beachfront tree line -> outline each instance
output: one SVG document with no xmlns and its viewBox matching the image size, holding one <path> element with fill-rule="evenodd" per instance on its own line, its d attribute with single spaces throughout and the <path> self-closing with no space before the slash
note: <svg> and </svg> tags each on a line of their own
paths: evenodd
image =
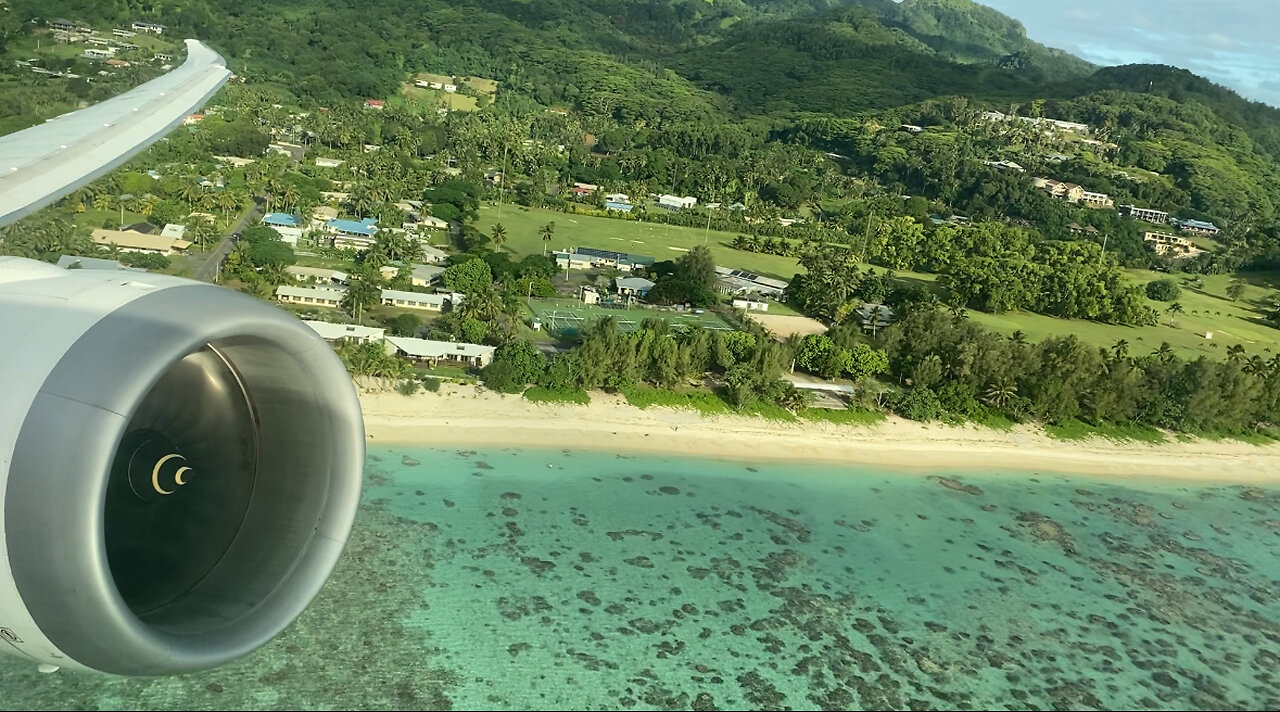
<svg viewBox="0 0 1280 712">
<path fill-rule="evenodd" d="M 898 412 L 924 421 L 946 415 L 972 419 L 991 409 L 1019 419 L 1055 424 L 1077 419 L 1092 423 L 1140 424 L 1188 432 L 1240 432 L 1280 424 L 1280 355 L 1269 360 L 1256 356 L 1246 358 L 1242 350 L 1231 351 L 1224 362 L 1202 357 L 1190 362 L 1178 358 L 1166 343 L 1152 353 L 1134 354 L 1126 341 L 1119 341 L 1110 350 L 1087 345 L 1073 336 L 1051 337 L 1033 345 L 1025 342 L 1019 334 L 1008 338 L 937 310 L 917 310 L 884 331 L 892 379 L 910 389 L 894 401 Z"/>
<path fill-rule="evenodd" d="M 531 384 L 557 391 L 584 389 L 603 389 L 619 392 L 644 384 L 663 389 L 698 388 L 712 380 L 719 383 L 726 401 L 742 409 L 762 402 L 794 410 L 804 407 L 805 397 L 779 375 L 791 366 L 793 347 L 749 332 L 694 329 L 673 329 L 667 320 L 658 318 L 645 319 L 635 332 L 622 333 L 616 318 L 608 315 L 593 322 L 583 331 L 581 344 L 569 353 L 546 358 L 528 341 L 517 341 L 498 349 L 493 362 L 482 373 L 485 384 L 496 391 L 518 393 Z"/>
</svg>

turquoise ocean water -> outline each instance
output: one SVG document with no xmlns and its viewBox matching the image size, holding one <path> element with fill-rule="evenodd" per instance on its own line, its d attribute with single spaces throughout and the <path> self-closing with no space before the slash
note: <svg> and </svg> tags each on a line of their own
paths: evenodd
<svg viewBox="0 0 1280 712">
<path fill-rule="evenodd" d="M 434 450 L 380 446 L 371 450 L 365 502 L 345 558 L 324 593 L 290 630 L 251 658 L 220 670 L 159 680 L 132 680 L 63 673 L 41 675 L 17 660 L 0 660 L 2 708 L 559 709 L 777 709 L 1280 708 L 1280 490 L 1137 480 L 1117 481 L 1032 473 L 900 473 L 810 465 L 765 465 L 576 452 Z"/>
</svg>

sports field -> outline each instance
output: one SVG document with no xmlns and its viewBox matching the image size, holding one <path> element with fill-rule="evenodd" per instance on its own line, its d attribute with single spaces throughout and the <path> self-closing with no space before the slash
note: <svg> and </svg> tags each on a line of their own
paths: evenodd
<svg viewBox="0 0 1280 712">
<path fill-rule="evenodd" d="M 644 319 L 659 318 L 668 320 L 673 326 L 680 325 L 690 326 L 699 325 L 708 329 L 729 331 L 734 330 L 717 315 L 708 311 L 700 314 L 652 308 L 629 308 L 598 305 L 587 305 L 577 300 L 561 299 L 532 300 L 530 307 L 536 318 L 542 322 L 546 331 L 557 335 L 578 333 L 587 324 L 607 315 L 617 318 L 621 332 L 632 332 L 638 330 Z"/>
</svg>

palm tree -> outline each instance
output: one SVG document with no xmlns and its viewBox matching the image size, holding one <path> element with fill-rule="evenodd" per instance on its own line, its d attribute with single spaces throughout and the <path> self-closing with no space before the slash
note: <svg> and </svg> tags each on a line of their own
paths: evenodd
<svg viewBox="0 0 1280 712">
<path fill-rule="evenodd" d="M 540 229 L 540 232 L 544 245 L 543 255 L 545 256 L 547 247 L 552 239 L 554 234 L 555 229 L 554 220 Z"/>
<path fill-rule="evenodd" d="M 1172 348 L 1168 342 L 1163 342 L 1154 354 L 1160 362 L 1168 363 L 1172 362 L 1174 355 Z"/>
<path fill-rule="evenodd" d="M 1129 347 L 1129 343 L 1124 339 L 1120 339 L 1113 344 L 1112 349 L 1116 361 L 1124 359 L 1128 355 Z"/>
<path fill-rule="evenodd" d="M 1180 302 L 1173 302 L 1165 311 L 1170 315 L 1169 319 L 1169 323 L 1171 327 L 1175 326 L 1175 321 L 1176 315 L 1183 313 L 1184 310 Z"/>
<path fill-rule="evenodd" d="M 500 247 L 506 241 L 506 228 L 500 221 L 493 226 L 491 233 L 491 238 L 495 246 Z"/>
<path fill-rule="evenodd" d="M 1227 348 L 1227 359 L 1231 362 L 1236 362 L 1245 358 L 1245 348 L 1238 343 Z"/>
<path fill-rule="evenodd" d="M 986 392 L 983 400 L 989 405 L 1003 409 L 1008 407 L 1017 394 L 1017 390 L 1016 385 L 1010 384 L 993 384 Z"/>
</svg>

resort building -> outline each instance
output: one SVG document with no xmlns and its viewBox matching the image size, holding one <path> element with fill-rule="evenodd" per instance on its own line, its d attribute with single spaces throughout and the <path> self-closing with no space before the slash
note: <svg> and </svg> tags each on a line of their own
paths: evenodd
<svg viewBox="0 0 1280 712">
<path fill-rule="evenodd" d="M 279 286 L 275 292 L 277 300 L 283 303 L 301 304 L 314 306 L 339 307 L 347 290 L 341 287 L 331 286 L 303 287 L 289 286 Z"/>
<path fill-rule="evenodd" d="M 591 248 L 576 247 L 572 252 L 554 252 L 557 268 L 562 269 L 613 268 L 631 270 L 652 266 L 656 260 L 651 257 Z"/>
<path fill-rule="evenodd" d="M 320 285 L 341 285 L 347 282 L 349 275 L 345 272 L 329 269 L 298 266 L 287 266 L 285 271 L 301 283 L 314 283 Z"/>
<path fill-rule="evenodd" d="M 748 298 L 734 298 L 731 303 L 733 307 L 749 311 L 759 311 L 764 312 L 768 311 L 769 303 L 766 301 Z"/>
<path fill-rule="evenodd" d="M 365 326 L 345 324 L 338 324 L 320 321 L 304 320 L 305 324 L 311 328 L 324 340 L 331 343 L 366 343 L 376 341 L 382 341 L 385 337 L 385 329 Z"/>
<path fill-rule="evenodd" d="M 388 336 L 384 339 L 388 353 L 426 363 L 433 367 L 442 361 L 457 363 L 476 368 L 483 368 L 491 363 L 496 347 L 484 345 L 456 342 L 448 342 Z"/>
<path fill-rule="evenodd" d="M 1169 213 L 1152 209 L 1144 208 L 1139 208 L 1132 205 L 1125 205 L 1120 208 L 1121 213 L 1132 218 L 1156 224 L 1167 224 L 1171 221 Z"/>
<path fill-rule="evenodd" d="M 447 294 L 431 294 L 384 289 L 381 295 L 381 301 L 383 305 L 403 308 L 442 312 L 445 305 L 449 300 Z"/>
<path fill-rule="evenodd" d="M 1155 232 L 1145 232 L 1144 241 L 1150 243 L 1158 256 L 1167 256 L 1177 259 L 1194 257 L 1205 252 L 1188 239 L 1171 234 Z"/>
<path fill-rule="evenodd" d="M 781 280 L 765 277 L 743 270 L 735 270 L 717 266 L 716 271 L 719 278 L 718 291 L 725 294 L 736 296 L 755 296 L 771 298 L 782 302 L 788 282 Z"/>
<path fill-rule="evenodd" d="M 191 243 L 185 240 L 138 232 L 103 229 L 94 229 L 91 235 L 92 243 L 102 247 L 115 247 L 122 252 L 154 253 L 168 256 L 185 250 L 190 247 Z"/>
<path fill-rule="evenodd" d="M 1215 237 L 1220 233 L 1220 229 L 1211 222 L 1206 222 L 1188 219 L 1186 220 L 1177 220 L 1173 222 L 1181 231 L 1204 236 Z"/>
</svg>

